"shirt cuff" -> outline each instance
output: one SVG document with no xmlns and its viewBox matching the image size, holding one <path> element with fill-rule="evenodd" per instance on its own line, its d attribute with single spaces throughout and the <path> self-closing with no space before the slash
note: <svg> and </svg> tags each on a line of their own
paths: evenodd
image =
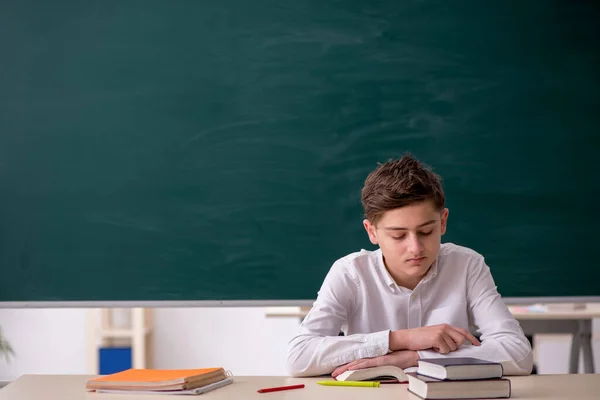
<svg viewBox="0 0 600 400">
<path fill-rule="evenodd" d="M 333 367 L 349 363 L 356 360 L 366 358 L 371 358 L 387 354 L 389 350 L 389 338 L 390 330 L 383 331 L 369 334 L 356 334 L 361 337 L 352 344 L 353 348 L 347 353 L 343 355 L 338 355 L 325 360 L 324 366 Z M 344 338 L 340 337 L 341 340 L 348 339 L 352 339 L 352 337 L 351 336 Z"/>
<path fill-rule="evenodd" d="M 370 358 L 380 356 L 388 354 L 389 350 L 389 340 L 390 330 L 386 330 L 384 331 L 378 332 L 368 335 L 368 340 L 366 346 L 357 350 L 356 358 L 359 359 L 366 358 Z"/>
</svg>

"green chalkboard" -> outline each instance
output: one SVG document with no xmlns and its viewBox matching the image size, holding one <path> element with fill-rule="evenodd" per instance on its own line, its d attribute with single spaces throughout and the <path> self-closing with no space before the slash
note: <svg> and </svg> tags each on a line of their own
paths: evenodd
<svg viewBox="0 0 600 400">
<path fill-rule="evenodd" d="M 312 300 L 334 259 L 370 246 L 361 224 L 360 189 L 367 174 L 380 162 L 408 151 L 432 165 L 444 179 L 450 211 L 449 233 L 443 238 L 484 253 L 503 296 L 600 296 L 598 205 L 600 180 L 596 171 L 600 144 L 600 6 L 594 1 L 328 1 L 246 0 L 192 1 L 13 1 L 3 2 L 0 27 L 0 302 L 59 301 Z"/>
</svg>

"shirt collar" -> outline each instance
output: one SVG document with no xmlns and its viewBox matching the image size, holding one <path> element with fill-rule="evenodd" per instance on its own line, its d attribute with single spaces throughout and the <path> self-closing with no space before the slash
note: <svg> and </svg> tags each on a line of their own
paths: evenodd
<svg viewBox="0 0 600 400">
<path fill-rule="evenodd" d="M 387 286 L 391 288 L 393 288 L 397 286 L 395 281 L 385 266 L 381 249 L 377 249 L 377 261 L 380 272 L 382 275 Z"/>
<path fill-rule="evenodd" d="M 438 255 L 433 263 L 430 268 L 428 272 L 421 282 L 427 282 L 431 280 L 437 276 L 439 257 L 439 253 Z"/>
</svg>

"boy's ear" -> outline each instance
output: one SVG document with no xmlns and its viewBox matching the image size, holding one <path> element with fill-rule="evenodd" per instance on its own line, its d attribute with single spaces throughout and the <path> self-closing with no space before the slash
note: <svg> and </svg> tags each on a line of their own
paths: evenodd
<svg viewBox="0 0 600 400">
<path fill-rule="evenodd" d="M 375 226 L 367 219 L 363 219 L 363 225 L 367 233 L 372 244 L 377 245 L 378 243 Z"/>
<path fill-rule="evenodd" d="M 449 212 L 448 208 L 444 208 L 442 211 L 441 220 L 441 235 L 445 234 L 447 227 L 447 223 Z"/>
</svg>

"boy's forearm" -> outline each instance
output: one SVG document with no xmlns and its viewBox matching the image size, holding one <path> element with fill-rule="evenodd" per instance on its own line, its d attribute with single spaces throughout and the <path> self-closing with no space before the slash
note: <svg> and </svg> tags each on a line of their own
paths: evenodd
<svg viewBox="0 0 600 400">
<path fill-rule="evenodd" d="M 408 332 L 407 330 L 397 330 L 395 331 L 390 331 L 389 338 L 389 350 L 392 351 L 404 350 L 408 349 L 408 340 L 407 336 Z"/>
</svg>

